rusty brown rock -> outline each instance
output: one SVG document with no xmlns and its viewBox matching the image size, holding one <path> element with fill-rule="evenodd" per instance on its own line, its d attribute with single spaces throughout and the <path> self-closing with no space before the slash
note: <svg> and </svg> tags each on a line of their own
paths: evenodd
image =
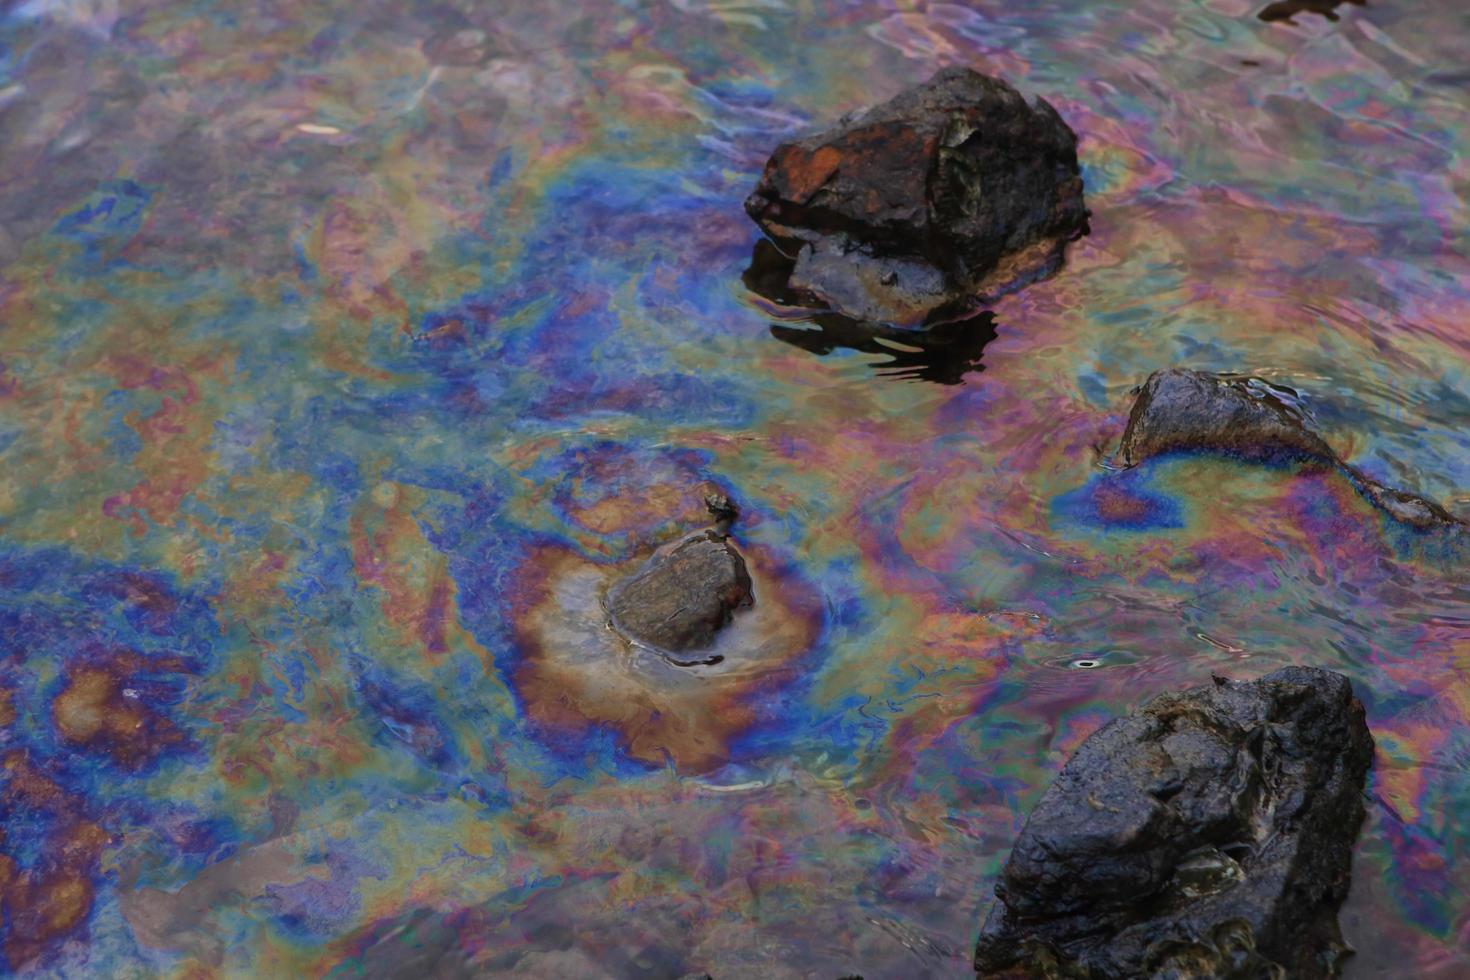
<svg viewBox="0 0 1470 980">
<path fill-rule="evenodd" d="M 915 326 L 935 317 L 951 317 L 1057 271 L 1067 244 L 1088 232 L 1075 134 L 1048 103 L 1038 98 L 1031 105 L 1007 83 L 956 66 L 884 103 L 846 117 L 831 129 L 778 147 L 745 206 L 748 213 L 794 260 L 790 286 L 811 302 L 855 318 Z"/>
</svg>

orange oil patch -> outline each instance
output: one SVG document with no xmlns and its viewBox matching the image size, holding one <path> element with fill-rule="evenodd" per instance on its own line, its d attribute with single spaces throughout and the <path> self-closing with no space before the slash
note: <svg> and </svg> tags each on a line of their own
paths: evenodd
<svg viewBox="0 0 1470 980">
<path fill-rule="evenodd" d="M 1022 620 L 1019 629 L 1012 629 L 1009 622 L 974 613 L 936 612 L 925 616 L 914 631 L 911 659 L 924 665 L 931 673 L 944 667 L 944 688 L 937 697 L 917 701 L 915 709 L 894 723 L 888 741 L 897 753 L 884 770 L 894 779 L 912 767 L 913 760 L 948 734 L 954 726 L 972 721 L 1006 662 L 1001 646 L 1010 638 L 1035 632 L 1035 624 Z"/>
<path fill-rule="evenodd" d="M 64 740 L 90 750 L 104 752 L 123 768 L 137 770 L 168 748 L 185 742 L 184 735 L 170 720 L 150 707 L 128 684 L 136 674 L 178 673 L 187 671 L 185 665 L 175 658 L 148 660 L 131 653 L 118 653 L 99 663 L 76 667 L 67 671 L 65 685 L 52 701 L 51 712 L 58 731 Z"/>
<path fill-rule="evenodd" d="M 285 553 L 265 549 L 259 554 L 242 559 L 229 573 L 224 582 L 216 606 L 222 613 L 241 621 L 247 621 L 265 615 L 284 606 L 283 586 L 289 578 L 288 559 Z"/>
<path fill-rule="evenodd" d="M 608 535 L 631 533 L 640 541 L 648 541 L 658 529 L 673 526 L 692 526 L 709 517 L 703 500 L 704 494 L 718 489 L 711 482 L 692 487 L 675 482 L 641 486 L 621 492 L 608 494 L 584 505 L 569 508 L 568 518 L 597 534 Z M 655 522 L 648 519 L 650 514 L 666 515 Z"/>
<path fill-rule="evenodd" d="M 557 488 L 569 518 L 597 534 L 645 533 L 650 529 L 680 521 L 697 524 L 704 520 L 702 493 L 717 489 L 711 484 L 699 481 L 692 470 L 671 460 L 652 466 L 638 454 L 617 449 L 579 453 L 565 485 Z"/>
<path fill-rule="evenodd" d="M 1442 813 L 1425 813 L 1422 806 L 1427 788 L 1434 775 L 1435 758 L 1447 737 L 1447 729 L 1435 721 L 1396 721 L 1386 730 L 1375 730 L 1376 756 L 1374 767 L 1375 778 L 1381 795 L 1393 808 L 1398 817 L 1408 823 L 1443 823 L 1448 817 Z"/>
<path fill-rule="evenodd" d="M 0 851 L 0 911 L 4 914 L 7 928 L 0 932 L 0 950 L 12 970 L 20 970 L 86 923 L 94 903 L 93 879 L 102 852 L 110 840 L 108 833 L 83 816 L 84 803 L 32 767 L 24 750 L 13 750 L 0 759 L 0 766 L 9 778 L 0 787 L 0 803 L 39 811 L 51 820 L 44 851 L 48 858 L 40 868 L 22 868 L 13 855 Z"/>
<path fill-rule="evenodd" d="M 375 321 L 386 319 L 396 322 L 400 333 L 411 334 L 411 316 L 408 304 L 394 285 L 401 270 L 407 270 L 432 247 L 436 229 L 442 228 L 445 215 L 405 208 L 388 180 L 366 182 L 329 203 L 304 244 L 325 286 L 326 305 L 315 319 L 316 333 L 323 346 L 321 358 L 324 365 L 344 373 L 380 381 L 392 381 L 393 374 L 369 364 L 362 353 L 370 348 Z"/>
<path fill-rule="evenodd" d="M 546 501 L 553 501 L 565 528 L 585 552 L 623 556 L 628 548 L 650 548 L 674 538 L 684 529 L 707 524 L 711 519 L 705 503 L 706 495 L 721 491 L 717 484 L 703 478 L 696 465 L 686 458 L 643 454 L 617 445 L 584 448 L 570 455 L 569 466 L 552 482 L 526 482 L 526 499 L 543 509 Z M 514 454 L 508 464 L 513 471 L 529 468 L 560 447 L 554 442 L 537 442 Z M 544 512 L 519 515 L 528 523 L 537 524 L 545 521 Z"/>
<path fill-rule="evenodd" d="M 215 355 L 211 358 L 200 357 L 185 366 L 161 365 L 133 356 L 112 356 L 103 366 L 125 389 L 145 388 L 165 393 L 156 409 L 147 415 L 134 411 L 127 414 L 124 422 L 138 434 L 144 447 L 133 457 L 132 468 L 145 475 L 129 490 L 107 499 L 102 508 L 105 515 L 126 520 L 134 534 L 146 533 L 145 517 L 156 524 L 167 525 L 173 520 L 182 501 L 204 483 L 210 472 L 212 457 L 208 448 L 214 437 L 218 411 L 201 406 L 195 375 L 206 375 L 217 381 L 225 377 L 228 355 Z"/>
<path fill-rule="evenodd" d="M 247 801 L 253 793 L 262 808 L 271 793 L 327 779 L 339 779 L 370 762 L 374 754 L 370 742 L 362 737 L 357 710 L 345 688 L 326 683 L 312 684 L 299 708 L 305 720 L 291 723 L 278 715 L 261 718 L 249 709 L 255 700 L 273 697 L 270 683 L 258 675 L 263 668 L 253 664 L 254 676 L 231 676 L 243 691 L 233 715 L 220 724 L 222 732 L 214 742 L 216 755 L 231 761 L 221 771 L 222 782 L 243 792 Z M 318 663 L 330 660 L 313 654 Z"/>
<path fill-rule="evenodd" d="M 381 590 L 380 607 L 385 619 L 407 643 L 434 657 L 446 653 L 452 640 L 463 635 L 458 619 L 457 590 L 448 569 L 447 557 L 433 547 L 413 516 L 413 490 L 383 483 L 357 509 L 349 521 L 355 569 L 360 582 Z"/>
<path fill-rule="evenodd" d="M 628 643 L 608 627 L 602 601 L 610 585 L 641 566 L 646 555 L 618 564 L 598 565 L 558 545 L 535 551 L 523 565 L 518 590 L 510 597 L 518 648 L 524 658 L 513 679 L 528 716 L 549 732 L 579 733 L 598 726 L 614 731 L 630 757 L 652 764 L 670 763 L 682 773 L 711 771 L 730 759 L 730 741 L 759 721 L 758 696 L 791 680 L 796 661 L 815 644 L 822 624 L 819 597 L 780 567 L 773 554 L 736 542 L 746 560 L 754 585 L 754 607 L 738 612 L 704 656 L 719 655 L 725 659 L 713 666 L 675 667 L 656 654 Z"/>
</svg>

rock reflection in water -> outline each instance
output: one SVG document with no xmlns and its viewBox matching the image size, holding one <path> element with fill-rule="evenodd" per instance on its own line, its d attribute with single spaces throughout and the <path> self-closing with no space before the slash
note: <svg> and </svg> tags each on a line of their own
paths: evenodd
<svg viewBox="0 0 1470 980">
<path fill-rule="evenodd" d="M 844 316 L 791 289 L 788 281 L 793 262 L 768 240 L 758 241 L 742 280 L 750 291 L 779 307 L 772 314 L 792 318 L 793 324 L 773 323 L 770 328 L 772 337 L 822 357 L 840 348 L 887 357 L 870 365 L 880 376 L 948 385 L 962 384 L 967 375 L 983 371 L 982 356 L 985 347 L 997 336 L 994 315 L 988 311 L 975 314 L 966 312 L 963 319 L 945 319 L 937 314 L 925 329 L 906 329 Z"/>
</svg>

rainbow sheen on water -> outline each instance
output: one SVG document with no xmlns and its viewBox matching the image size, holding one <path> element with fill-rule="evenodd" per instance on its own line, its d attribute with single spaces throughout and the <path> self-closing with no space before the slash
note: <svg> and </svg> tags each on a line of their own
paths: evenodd
<svg viewBox="0 0 1470 980">
<path fill-rule="evenodd" d="M 1389 523 L 1334 473 L 1176 456 L 1124 473 L 1107 468 L 1135 385 L 1159 366 L 1249 371 L 1299 390 L 1331 445 L 1373 477 L 1470 513 L 1470 13 L 1460 0 L 1382 0 L 1266 24 L 1250 1 L 589 0 L 575 3 L 26 1 L 0 15 L 0 955 L 8 969 L 92 976 L 319 975 L 518 971 L 529 976 L 962 977 L 997 872 L 1022 821 L 1068 753 L 1107 720 L 1157 691 L 1301 663 L 1343 670 L 1364 699 L 1379 748 L 1344 931 L 1359 951 L 1348 976 L 1460 976 L 1470 969 L 1470 555 Z M 1079 134 L 1093 228 L 1061 274 L 997 305 L 991 341 L 932 356 L 896 340 L 797 338 L 741 282 L 758 235 L 739 207 L 774 144 L 953 64 L 969 64 L 1050 99 Z M 597 620 L 598 590 L 700 520 L 711 488 L 743 505 L 736 541 L 756 569 L 758 658 L 674 678 L 629 660 Z"/>
</svg>

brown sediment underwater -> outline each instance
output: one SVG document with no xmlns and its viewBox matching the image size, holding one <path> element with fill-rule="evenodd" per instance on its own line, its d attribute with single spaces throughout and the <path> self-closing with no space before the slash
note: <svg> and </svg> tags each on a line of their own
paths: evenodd
<svg viewBox="0 0 1470 980">
<path fill-rule="evenodd" d="M 40 859 L 24 866 L 0 834 L 0 910 L 6 928 L 0 932 L 0 948 L 10 969 L 19 971 L 84 925 L 91 913 L 95 895 L 93 880 L 103 849 L 111 842 L 107 831 L 83 814 L 84 801 L 59 785 L 35 765 L 25 750 L 13 749 L 0 758 L 0 807 L 46 816 L 48 824 Z"/>
<path fill-rule="evenodd" d="M 189 672 L 186 664 L 174 657 L 151 660 L 127 651 L 118 651 L 99 661 L 68 668 L 64 686 L 51 703 L 52 718 L 62 739 L 85 750 L 107 753 L 117 765 L 130 770 L 140 769 L 171 747 L 182 745 L 187 739 L 175 724 L 149 704 L 149 698 L 134 685 L 147 686 L 144 677 Z"/>
<path fill-rule="evenodd" d="M 512 680 L 529 717 L 550 734 L 581 734 L 596 726 L 611 729 L 630 757 L 653 765 L 667 762 L 683 773 L 707 772 L 731 757 L 731 741 L 759 722 L 753 696 L 794 680 L 798 662 L 817 640 L 822 620 L 820 598 L 781 559 L 764 547 L 740 542 L 754 590 L 754 605 L 736 613 L 695 665 L 678 667 L 662 654 L 624 638 L 611 627 L 604 603 L 609 588 L 644 566 L 648 552 L 612 565 L 594 562 L 563 546 L 546 546 L 529 555 L 521 570 L 514 609 L 515 631 L 522 660 Z"/>
</svg>

